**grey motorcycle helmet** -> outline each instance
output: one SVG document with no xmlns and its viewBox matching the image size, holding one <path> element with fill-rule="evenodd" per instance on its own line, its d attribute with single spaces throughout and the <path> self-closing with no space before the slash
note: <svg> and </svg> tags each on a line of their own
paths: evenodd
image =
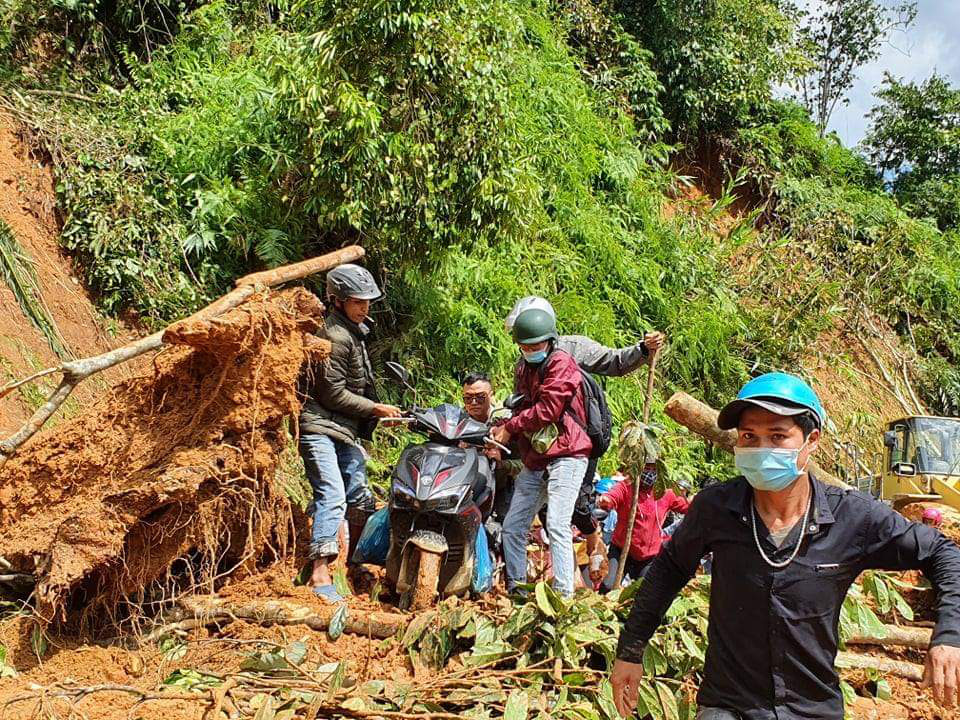
<svg viewBox="0 0 960 720">
<path fill-rule="evenodd" d="M 519 315 L 526 310 L 533 309 L 542 310 L 556 319 L 556 315 L 552 306 L 546 299 L 538 296 L 526 296 L 517 301 L 505 320 L 505 329 L 508 334 L 511 334 L 516 320 Z"/>
<path fill-rule="evenodd" d="M 356 264 L 347 263 L 339 266 L 328 272 L 326 278 L 326 293 L 328 298 L 333 298 L 343 301 L 350 299 L 368 300 L 372 301 L 381 299 L 383 295 L 374 278 L 368 270 Z"/>
</svg>

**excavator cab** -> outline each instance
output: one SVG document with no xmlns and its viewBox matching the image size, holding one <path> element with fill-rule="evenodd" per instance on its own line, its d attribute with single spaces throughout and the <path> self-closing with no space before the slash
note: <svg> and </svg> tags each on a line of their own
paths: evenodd
<svg viewBox="0 0 960 720">
<path fill-rule="evenodd" d="M 940 502 L 960 511 L 960 418 L 915 416 L 892 421 L 884 435 L 882 498 L 898 509 L 912 502 Z"/>
</svg>

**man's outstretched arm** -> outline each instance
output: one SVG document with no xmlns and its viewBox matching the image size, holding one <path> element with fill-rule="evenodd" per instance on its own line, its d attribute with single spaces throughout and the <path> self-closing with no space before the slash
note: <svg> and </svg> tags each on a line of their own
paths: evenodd
<svg viewBox="0 0 960 720">
<path fill-rule="evenodd" d="M 625 717 L 630 716 L 636 709 L 639 683 L 643 675 L 642 659 L 647 644 L 658 628 L 667 610 L 679 592 L 694 575 L 701 559 L 707 550 L 703 531 L 704 525 L 702 517 L 703 502 L 698 495 L 691 503 L 686 519 L 677 530 L 672 539 L 652 563 L 649 569 L 619 638 L 616 661 L 611 677 L 615 701 L 619 711 Z"/>
<path fill-rule="evenodd" d="M 635 345 L 622 348 L 611 348 L 584 336 L 563 336 L 558 340 L 557 348 L 571 355 L 580 367 L 586 371 L 597 375 L 617 377 L 626 375 L 636 370 L 649 361 L 651 347 L 661 348 L 664 340 L 663 334 L 658 332 L 646 333 L 643 341 Z"/>
</svg>

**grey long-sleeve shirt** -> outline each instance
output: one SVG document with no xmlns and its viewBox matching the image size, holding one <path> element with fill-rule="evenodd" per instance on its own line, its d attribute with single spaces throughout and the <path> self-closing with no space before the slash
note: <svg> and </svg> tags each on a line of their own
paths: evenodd
<svg viewBox="0 0 960 720">
<path fill-rule="evenodd" d="M 607 347 L 585 336 L 566 335 L 559 337 L 555 348 L 570 354 L 584 371 L 604 376 L 624 376 L 634 371 L 647 362 L 649 355 L 647 348 L 642 342 L 636 345 L 618 349 Z"/>
</svg>

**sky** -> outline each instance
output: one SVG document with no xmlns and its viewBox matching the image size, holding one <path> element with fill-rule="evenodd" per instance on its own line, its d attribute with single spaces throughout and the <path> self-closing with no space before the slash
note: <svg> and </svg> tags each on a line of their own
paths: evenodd
<svg viewBox="0 0 960 720">
<path fill-rule="evenodd" d="M 829 128 L 837 132 L 845 145 L 854 146 L 862 139 L 868 128 L 868 120 L 865 116 L 876 103 L 873 93 L 881 85 L 885 69 L 899 78 L 909 81 L 924 81 L 936 69 L 938 73 L 950 79 L 953 85 L 960 85 L 960 0 L 918 0 L 918 13 L 914 24 L 905 32 L 899 31 L 892 34 L 879 59 L 860 69 L 858 80 L 849 95 L 850 102 L 847 106 L 838 105 L 831 119 Z"/>
</svg>

